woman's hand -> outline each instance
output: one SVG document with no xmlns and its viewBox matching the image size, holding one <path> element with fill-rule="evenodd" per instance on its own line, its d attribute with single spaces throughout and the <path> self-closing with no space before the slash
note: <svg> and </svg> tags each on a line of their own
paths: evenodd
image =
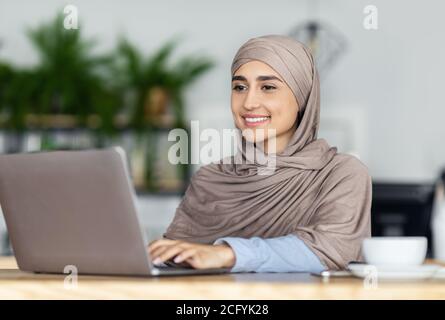
<svg viewBox="0 0 445 320">
<path fill-rule="evenodd" d="M 234 266 L 235 262 L 235 255 L 231 247 L 225 244 L 216 245 L 212 245 L 193 243 L 179 240 L 159 239 L 150 243 L 147 249 L 149 254 L 153 260 L 154 265 L 171 259 L 176 257 L 172 260 L 176 263 L 182 263 L 184 262 L 196 269 L 229 267 L 230 268 Z"/>
</svg>

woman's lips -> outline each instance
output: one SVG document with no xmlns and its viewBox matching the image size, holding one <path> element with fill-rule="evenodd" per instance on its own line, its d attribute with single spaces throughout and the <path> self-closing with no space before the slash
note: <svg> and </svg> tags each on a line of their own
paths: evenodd
<svg viewBox="0 0 445 320">
<path fill-rule="evenodd" d="M 245 125 L 249 127 L 253 127 L 257 126 L 262 125 L 270 121 L 270 116 L 242 116 Z"/>
</svg>

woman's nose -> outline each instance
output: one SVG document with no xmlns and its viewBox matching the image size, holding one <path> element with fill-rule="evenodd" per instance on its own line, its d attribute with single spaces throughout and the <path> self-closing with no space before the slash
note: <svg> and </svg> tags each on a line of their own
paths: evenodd
<svg viewBox="0 0 445 320">
<path fill-rule="evenodd" d="M 248 110 L 251 110 L 260 107 L 261 104 L 257 94 L 252 90 L 253 91 L 249 91 L 244 102 L 244 108 Z"/>
</svg>

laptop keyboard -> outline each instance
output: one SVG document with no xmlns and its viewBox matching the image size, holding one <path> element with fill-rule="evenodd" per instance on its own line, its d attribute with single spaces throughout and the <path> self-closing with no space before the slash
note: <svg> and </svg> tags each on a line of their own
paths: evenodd
<svg viewBox="0 0 445 320">
<path fill-rule="evenodd" d="M 176 263 L 171 260 L 166 260 L 168 261 L 164 261 L 165 266 L 160 266 L 156 268 L 160 268 L 162 267 L 168 269 L 166 268 L 184 269 L 193 269 L 193 267 L 185 263 Z"/>
</svg>

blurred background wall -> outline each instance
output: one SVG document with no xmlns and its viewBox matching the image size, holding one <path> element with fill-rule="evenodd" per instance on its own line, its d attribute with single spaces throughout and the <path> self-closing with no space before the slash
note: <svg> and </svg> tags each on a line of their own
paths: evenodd
<svg viewBox="0 0 445 320">
<path fill-rule="evenodd" d="M 193 52 L 203 53 L 215 59 L 217 65 L 186 90 L 186 120 L 200 120 L 200 128 L 229 128 L 233 127 L 230 109 L 230 65 L 236 50 L 249 38 L 267 34 L 289 34 L 295 27 L 308 20 L 322 21 L 333 28 L 345 42 L 345 46 L 335 63 L 321 77 L 321 107 L 322 119 L 320 137 L 325 131 L 329 142 L 329 130 L 323 123 L 324 114 L 335 120 L 337 115 L 352 120 L 350 135 L 361 137 L 346 151 L 355 152 L 368 167 L 373 179 L 382 181 L 415 182 L 433 181 L 445 163 L 445 148 L 442 141 L 445 137 L 443 90 L 445 63 L 445 44 L 443 40 L 445 2 L 439 0 L 415 1 L 356 0 L 314 1 L 280 0 L 270 1 L 247 0 L 243 1 L 210 1 L 200 0 L 136 1 L 74 0 L 69 2 L 54 0 L 34 1 L 12 0 L 0 0 L 0 58 L 30 66 L 38 59 L 31 51 L 23 30 L 51 18 L 67 4 L 73 4 L 78 8 L 84 34 L 99 40 L 97 51 L 110 50 L 115 46 L 119 35 L 124 35 L 145 52 L 155 49 L 171 37 L 179 34 L 185 37 L 175 55 Z M 378 30 L 367 30 L 363 27 L 364 7 L 371 4 L 378 8 Z M 332 140 L 337 139 L 332 132 Z"/>
</svg>

